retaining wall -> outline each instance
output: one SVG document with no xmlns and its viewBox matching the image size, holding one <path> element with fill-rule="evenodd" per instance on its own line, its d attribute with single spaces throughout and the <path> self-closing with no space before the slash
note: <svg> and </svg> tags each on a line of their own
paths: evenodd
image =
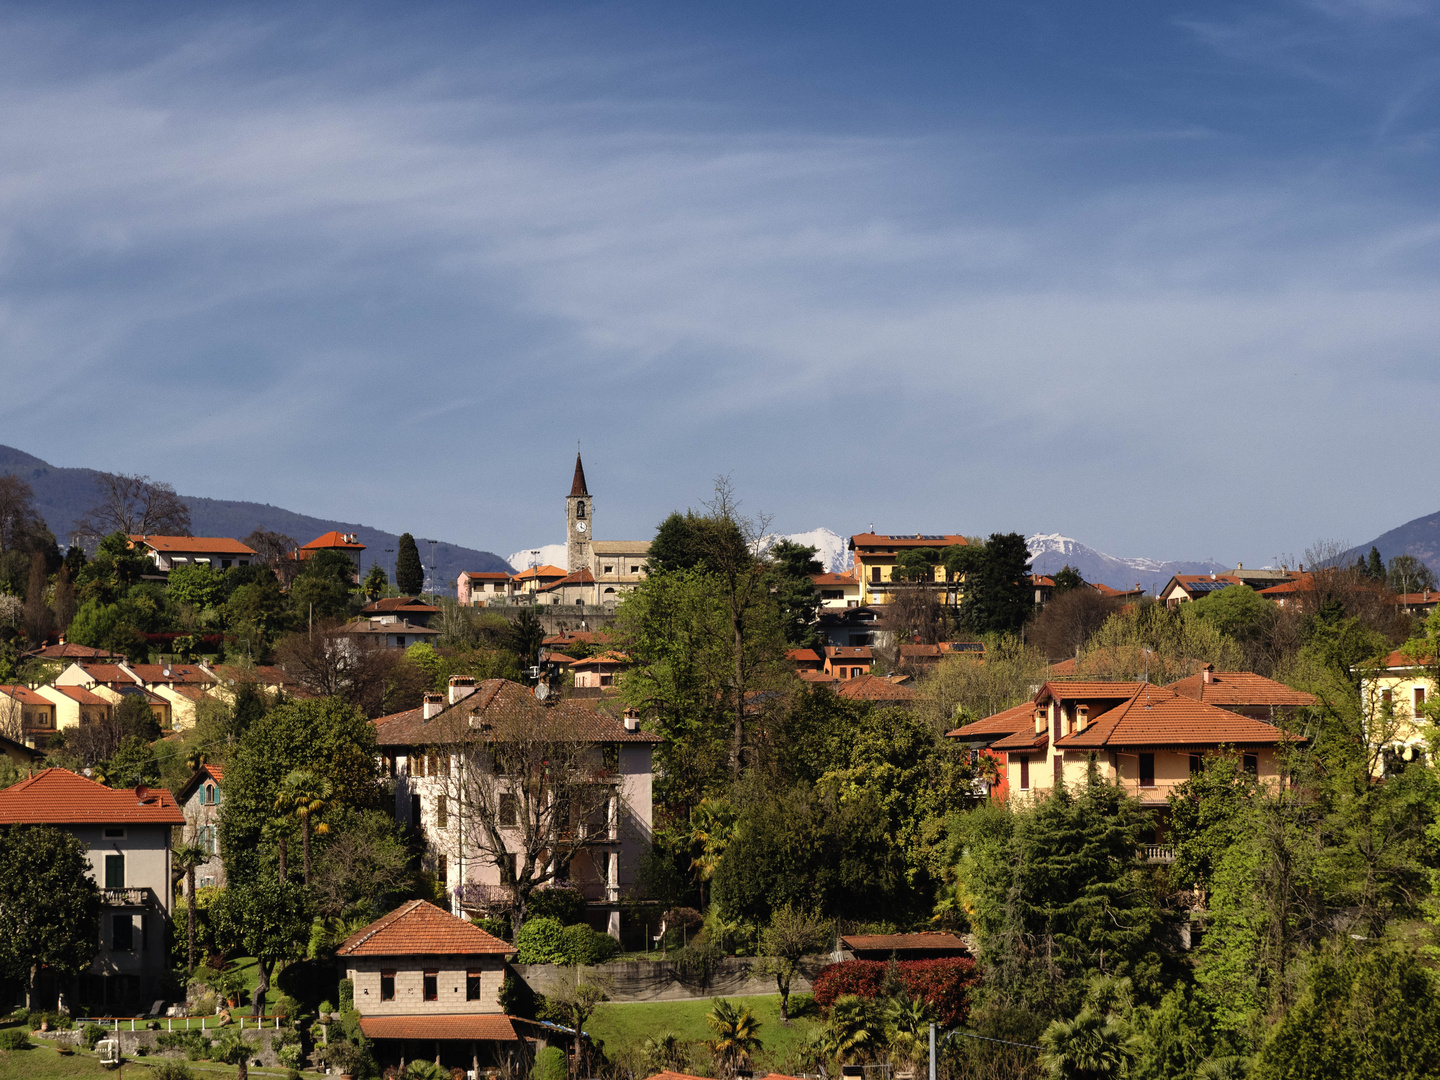
<svg viewBox="0 0 1440 1080">
<path fill-rule="evenodd" d="M 165 1031 L 129 1030 L 123 1020 L 119 1031 L 108 1029 L 103 1038 L 118 1039 L 121 1056 L 135 1060 L 137 1047 L 144 1046 L 148 1049 L 145 1060 L 171 1059 L 187 1061 L 182 1051 L 159 1051 L 155 1039 Z M 284 1032 L 271 1029 L 258 1030 L 248 1027 L 242 1032 L 238 1032 L 238 1024 L 233 1023 L 227 1026 L 208 1029 L 204 1033 L 206 1037 L 217 1041 L 225 1033 L 234 1031 L 256 1048 L 251 1064 L 258 1060 L 262 1066 L 277 1067 L 279 1062 L 273 1043 Z M 67 1042 L 77 1047 L 83 1046 L 83 1029 L 86 1021 L 79 1019 L 74 1030 L 45 1032 L 34 1037 L 61 1042 Z"/>
<path fill-rule="evenodd" d="M 664 1001 L 698 999 L 714 997 L 772 994 L 777 992 L 774 976 L 760 974 L 756 969 L 762 962 L 759 958 L 727 957 L 716 963 L 705 979 L 683 973 L 675 963 L 666 961 L 628 961 L 609 963 L 581 969 L 585 978 L 604 985 L 610 1000 L 620 1002 Z M 570 969 L 555 965 L 515 965 L 511 967 L 531 989 L 542 994 L 551 994 L 573 976 Z M 791 993 L 808 993 L 811 989 L 810 978 L 833 960 L 829 955 L 805 957 L 791 985 Z"/>
</svg>

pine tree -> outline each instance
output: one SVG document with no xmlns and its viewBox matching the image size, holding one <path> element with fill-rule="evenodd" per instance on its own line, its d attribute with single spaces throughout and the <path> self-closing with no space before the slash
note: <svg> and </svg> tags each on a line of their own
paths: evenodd
<svg viewBox="0 0 1440 1080">
<path fill-rule="evenodd" d="M 413 536 L 407 532 L 400 536 L 398 545 L 396 569 L 396 585 L 401 593 L 408 596 L 416 596 L 422 591 L 424 583 L 424 572 L 417 546 Z"/>
<path fill-rule="evenodd" d="M 1386 571 L 1385 565 L 1376 547 L 1372 546 L 1368 559 L 1366 567 L 1367 576 L 1374 581 L 1385 581 Z"/>
</svg>

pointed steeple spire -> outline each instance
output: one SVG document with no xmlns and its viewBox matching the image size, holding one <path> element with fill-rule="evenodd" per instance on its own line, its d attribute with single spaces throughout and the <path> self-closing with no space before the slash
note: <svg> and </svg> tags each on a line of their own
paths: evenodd
<svg viewBox="0 0 1440 1080">
<path fill-rule="evenodd" d="M 570 497 L 584 496 L 588 497 L 589 493 L 587 487 L 580 455 L 578 451 L 573 482 Z"/>
</svg>

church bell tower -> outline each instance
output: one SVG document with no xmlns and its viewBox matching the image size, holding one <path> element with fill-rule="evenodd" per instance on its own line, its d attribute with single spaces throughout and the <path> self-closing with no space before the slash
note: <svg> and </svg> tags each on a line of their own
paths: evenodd
<svg viewBox="0 0 1440 1080">
<path fill-rule="evenodd" d="M 572 573 L 589 566 L 591 559 L 591 543 L 593 539 L 593 504 L 588 491 L 580 455 L 578 451 L 571 491 L 566 501 L 567 521 L 567 571 Z"/>
</svg>

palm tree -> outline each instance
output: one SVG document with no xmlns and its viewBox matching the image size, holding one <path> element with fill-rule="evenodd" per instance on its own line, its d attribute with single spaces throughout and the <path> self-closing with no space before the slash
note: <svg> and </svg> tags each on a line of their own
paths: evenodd
<svg viewBox="0 0 1440 1080">
<path fill-rule="evenodd" d="M 1053 1080 L 1104 1080 L 1125 1075 L 1134 1056 L 1133 1037 L 1129 1024 L 1123 1019 L 1114 1015 L 1101 1016 L 1088 1007 L 1070 1021 L 1053 1021 L 1040 1038 L 1046 1049 L 1041 1061 Z"/>
<path fill-rule="evenodd" d="M 761 1025 L 747 1007 L 734 1005 L 726 1000 L 715 998 L 711 1012 L 707 1016 L 707 1021 L 716 1037 L 707 1043 L 726 1077 L 734 1077 L 740 1068 L 747 1066 L 762 1046 L 758 1033 Z"/>
<path fill-rule="evenodd" d="M 895 1056 L 913 1065 L 918 1063 L 928 1054 L 928 1028 L 935 1017 L 929 1003 L 919 997 L 895 997 L 885 1007 L 885 1018 L 890 1048 Z"/>
<path fill-rule="evenodd" d="M 832 1005 L 830 1019 L 826 1028 L 830 1053 L 843 1063 L 850 1059 L 868 1056 L 879 1044 L 882 1031 L 878 1010 L 873 1001 L 853 994 L 839 996 Z"/>
<path fill-rule="evenodd" d="M 696 870 L 701 890 L 701 905 L 704 906 L 704 886 L 712 877 L 733 835 L 737 816 L 736 810 L 727 801 L 706 797 L 691 811 L 691 844 L 701 847 L 701 853 L 691 861 L 691 869 Z"/>
<path fill-rule="evenodd" d="M 306 886 L 310 885 L 312 817 L 322 813 L 329 805 L 333 791 L 330 781 L 308 770 L 296 769 L 287 775 L 276 798 L 276 808 L 286 813 L 292 813 L 300 819 L 302 831 L 303 865 L 303 879 Z M 328 826 L 323 823 L 313 825 L 313 831 L 323 834 L 328 832 Z"/>
<path fill-rule="evenodd" d="M 187 964 L 189 972 L 193 974 L 195 967 L 195 915 L 196 907 L 195 884 L 195 870 L 210 858 L 211 854 L 204 846 L 191 840 L 176 846 L 172 851 L 173 864 L 177 870 L 184 874 L 186 883 L 187 913 Z"/>
<path fill-rule="evenodd" d="M 672 1031 L 645 1039 L 641 1048 L 647 1066 L 653 1074 L 666 1071 L 683 1072 L 689 1067 L 689 1047 Z"/>
</svg>

